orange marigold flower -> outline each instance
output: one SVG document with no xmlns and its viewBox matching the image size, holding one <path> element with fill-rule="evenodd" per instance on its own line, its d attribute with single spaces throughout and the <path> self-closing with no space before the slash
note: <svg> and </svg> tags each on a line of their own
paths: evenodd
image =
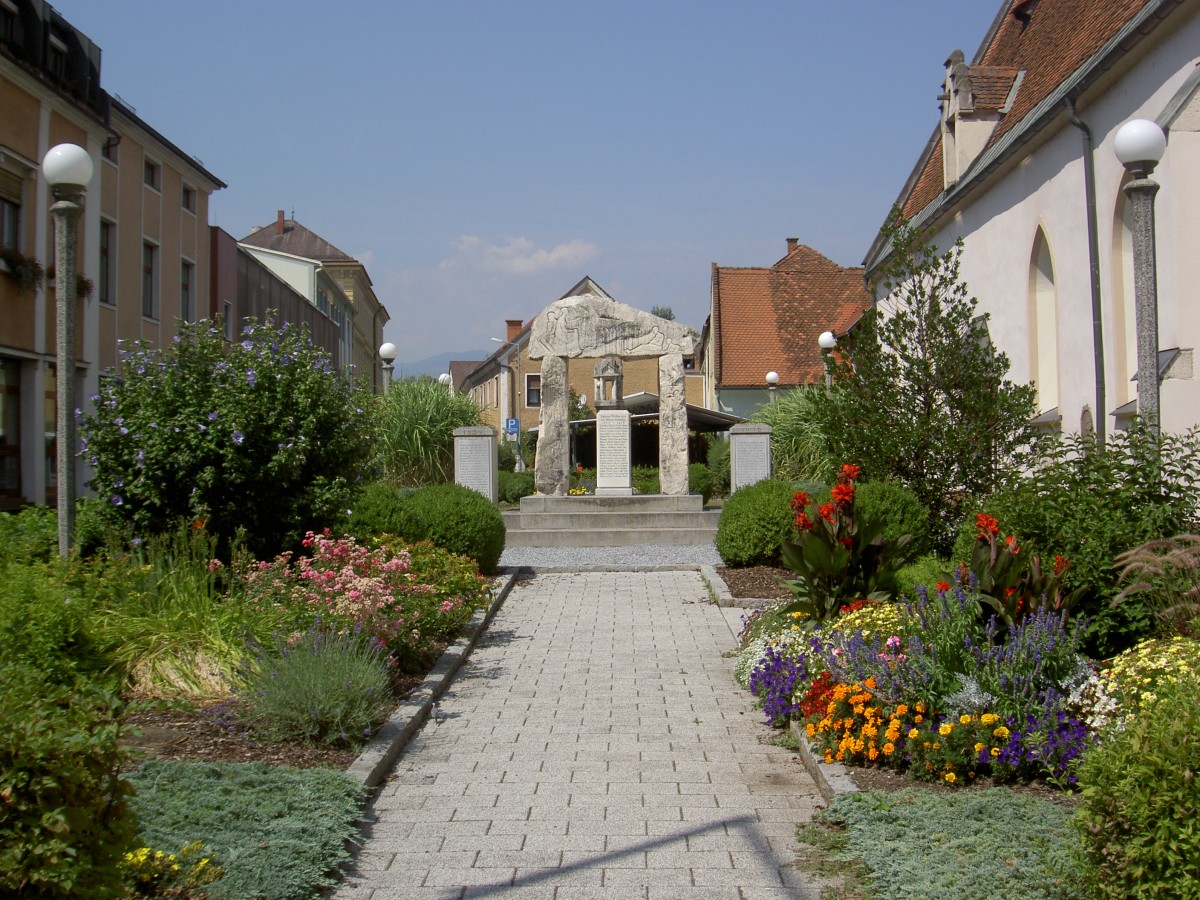
<svg viewBox="0 0 1200 900">
<path fill-rule="evenodd" d="M 857 465 L 846 463 L 841 467 L 840 474 L 845 477 L 851 479 L 858 479 L 860 472 L 860 467 Z"/>
<path fill-rule="evenodd" d="M 908 712 L 908 708 L 907 704 L 900 703 L 896 708 L 894 715 L 898 717 L 905 716 Z"/>
<path fill-rule="evenodd" d="M 895 752 L 895 746 L 893 742 L 888 742 L 883 745 L 882 751 L 885 756 L 889 756 Z"/>
<path fill-rule="evenodd" d="M 983 513 L 979 513 L 976 518 L 976 525 L 979 533 L 977 537 L 997 536 L 999 530 L 997 520 L 993 517 Z"/>
</svg>

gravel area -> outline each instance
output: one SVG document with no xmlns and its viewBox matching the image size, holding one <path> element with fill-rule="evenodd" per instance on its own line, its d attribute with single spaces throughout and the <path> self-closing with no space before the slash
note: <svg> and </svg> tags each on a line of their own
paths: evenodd
<svg viewBox="0 0 1200 900">
<path fill-rule="evenodd" d="M 693 569 L 702 565 L 721 566 L 723 562 L 712 543 L 699 545 L 646 545 L 606 547 L 515 547 L 505 549 L 499 562 L 501 568 L 529 567 L 544 571 L 580 571 L 678 569 Z"/>
</svg>

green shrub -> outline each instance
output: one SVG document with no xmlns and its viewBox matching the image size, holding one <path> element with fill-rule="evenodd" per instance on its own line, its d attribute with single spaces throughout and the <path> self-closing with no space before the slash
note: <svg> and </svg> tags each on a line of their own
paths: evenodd
<svg viewBox="0 0 1200 900">
<path fill-rule="evenodd" d="M 714 494 L 724 496 L 730 492 L 731 476 L 730 441 L 726 439 L 713 439 L 708 446 L 706 456 L 706 461 L 714 479 Z"/>
<path fill-rule="evenodd" d="M 131 789 L 118 773 L 126 757 L 119 746 L 119 702 L 115 695 L 85 680 L 69 685 L 54 684 L 26 664 L 0 663 L 0 719 L 4 724 L 4 739 L 0 743 L 0 797 L 4 808 L 0 820 L 0 895 L 39 897 L 123 897 L 120 864 L 124 853 L 133 848 L 138 826 L 126 801 Z"/>
<path fill-rule="evenodd" d="M 376 458 L 384 479 L 398 487 L 450 482 L 453 478 L 455 428 L 480 425 L 480 409 L 468 394 L 451 394 L 437 380 L 427 377 L 395 381 L 384 395 L 377 400 L 376 415 L 378 442 Z"/>
<path fill-rule="evenodd" d="M 912 537 L 911 551 L 920 556 L 930 551 L 929 512 L 914 492 L 899 482 L 891 480 L 864 481 L 857 486 L 856 499 L 856 510 L 871 520 L 882 524 L 884 540 L 894 541 L 906 534 Z"/>
<path fill-rule="evenodd" d="M 790 503 L 794 492 L 789 482 L 773 479 L 766 479 L 738 489 L 726 501 L 719 520 L 715 542 L 716 548 L 726 565 L 736 567 L 774 564 L 778 562 L 783 541 L 794 536 L 795 531 Z"/>
<path fill-rule="evenodd" d="M 129 776 L 138 791 L 133 800 L 146 844 L 156 847 L 177 847 L 200 839 L 224 869 L 224 877 L 204 889 L 211 900 L 241 900 L 260 897 L 287 900 L 316 897 L 320 888 L 334 884 L 338 867 L 348 862 L 353 839 L 359 838 L 358 820 L 362 810 L 362 789 L 341 772 L 320 768 L 299 769 L 265 764 L 209 763 L 150 761 Z"/>
<path fill-rule="evenodd" d="M 178 340 L 155 350 L 141 344 L 120 353 L 122 369 L 103 373 L 95 411 L 81 426 L 85 455 L 93 469 L 92 488 L 103 501 L 107 513 L 143 537 L 171 530 L 179 519 L 200 520 L 228 547 L 239 529 L 244 529 L 248 546 L 258 556 L 270 555 L 298 540 L 305 530 L 343 522 L 353 486 L 366 471 L 371 442 L 368 411 L 372 399 L 334 370 L 324 352 L 312 344 L 306 330 L 287 325 L 278 328 L 270 318 L 264 323 L 247 322 L 237 342 L 225 342 L 220 329 L 209 321 L 181 325 Z"/>
<path fill-rule="evenodd" d="M 631 483 L 635 493 L 649 495 L 661 493 L 658 467 L 634 466 L 631 470 Z"/>
<path fill-rule="evenodd" d="M 1200 431 L 1194 429 L 1183 435 L 1155 435 L 1139 423 L 1127 430 L 1110 433 L 1103 452 L 1098 452 L 1089 439 L 1075 435 L 1049 446 L 1028 462 L 1029 476 L 990 497 L 962 523 L 955 547 L 954 561 L 970 559 L 970 551 L 964 552 L 977 533 L 974 513 L 983 511 L 996 519 L 1002 536 L 1013 532 L 1020 538 L 1023 552 L 1037 552 L 1047 561 L 1058 555 L 1071 562 L 1063 577 L 1065 591 L 1084 590 L 1076 608 L 1089 617 L 1088 649 L 1095 658 L 1107 658 L 1132 645 L 1157 627 L 1153 611 L 1139 598 L 1130 598 L 1114 607 L 1110 604 L 1119 591 L 1116 557 L 1144 543 L 1190 531 L 1200 505 Z"/>
<path fill-rule="evenodd" d="M 818 395 L 824 395 L 824 390 L 817 388 L 799 388 L 780 392 L 774 402 L 759 406 L 750 417 L 750 421 L 772 426 L 771 453 L 773 470 L 777 477 L 797 481 L 831 481 L 836 473 L 837 461 L 832 455 L 828 442 L 816 416 Z"/>
<path fill-rule="evenodd" d="M 493 574 L 504 548 L 505 528 L 502 516 L 494 504 L 477 492 L 458 484 L 424 486 L 414 492 L 404 501 L 416 518 L 425 523 L 426 533 L 415 538 L 428 540 L 452 552 L 473 558 L 482 573 Z M 412 541 L 414 536 L 404 535 Z"/>
<path fill-rule="evenodd" d="M 355 747 L 365 742 L 380 719 L 390 696 L 391 661 L 381 642 L 362 632 L 339 633 L 319 620 L 295 641 L 277 637 L 272 646 L 256 648 L 246 691 L 241 692 L 247 706 L 247 720 L 266 738 Z"/>
<path fill-rule="evenodd" d="M 689 493 L 701 495 L 703 503 L 707 504 L 714 492 L 714 479 L 711 471 L 706 464 L 694 463 L 689 466 Z"/>
<path fill-rule="evenodd" d="M 507 504 L 516 504 L 523 497 L 532 495 L 535 491 L 534 479 L 531 472 L 515 472 L 500 470 L 498 474 L 498 496 L 499 502 Z"/>
<path fill-rule="evenodd" d="M 411 489 L 397 489 L 382 481 L 370 481 L 363 486 L 354 500 L 345 531 L 364 542 L 381 535 L 391 535 L 417 540 L 421 539 L 427 531 L 427 527 L 411 505 L 405 502 L 405 498 L 412 493 Z"/>
<path fill-rule="evenodd" d="M 85 593 L 69 585 L 67 567 L 57 561 L 23 566 L 13 564 L 0 567 L 0 662 L 23 662 L 41 670 L 47 679 L 58 684 L 70 684 L 81 674 L 94 675 L 111 664 L 111 659 L 98 648 L 89 627 L 90 602 Z"/>
<path fill-rule="evenodd" d="M 904 566 L 897 574 L 898 596 L 911 601 L 916 598 L 916 586 L 923 586 L 931 590 L 940 582 L 952 583 L 953 566 L 950 562 L 934 554 L 927 554 Z"/>
<path fill-rule="evenodd" d="M 22 564 L 36 561 L 47 562 L 58 552 L 57 534 L 57 516 L 55 510 L 49 507 L 28 507 L 17 512 L 0 512 L 0 564 L 11 562 Z"/>
<path fill-rule="evenodd" d="M 1134 719 L 1085 756 L 1078 778 L 1083 788 L 1083 806 L 1074 822 L 1082 839 L 1093 896 L 1107 898 L 1200 897 L 1200 781 L 1194 774 L 1200 754 L 1200 708 L 1195 701 L 1197 685 L 1193 682 L 1158 685 L 1158 701 L 1145 707 Z"/>
</svg>

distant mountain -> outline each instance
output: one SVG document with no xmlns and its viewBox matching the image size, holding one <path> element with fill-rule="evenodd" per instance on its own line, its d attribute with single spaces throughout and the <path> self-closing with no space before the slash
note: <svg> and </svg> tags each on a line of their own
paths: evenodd
<svg viewBox="0 0 1200 900">
<path fill-rule="evenodd" d="M 448 372 L 450 360 L 483 360 L 495 350 L 470 350 L 458 351 L 440 354 L 415 361 L 397 359 L 395 363 L 395 377 L 399 378 L 411 376 L 428 375 L 435 377 Z"/>
</svg>

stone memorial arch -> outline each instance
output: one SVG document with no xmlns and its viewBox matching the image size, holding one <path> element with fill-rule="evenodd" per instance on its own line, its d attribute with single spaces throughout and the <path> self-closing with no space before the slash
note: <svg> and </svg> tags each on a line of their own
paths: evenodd
<svg viewBox="0 0 1200 900">
<path fill-rule="evenodd" d="M 589 293 L 565 298 L 545 308 L 532 322 L 528 357 L 541 360 L 541 420 L 535 460 L 535 486 L 540 494 L 566 496 L 569 488 L 569 431 L 567 365 L 568 358 L 619 358 L 658 357 L 659 374 L 659 457 L 661 493 L 669 495 L 688 494 L 688 432 L 684 388 L 683 356 L 695 355 L 699 335 L 690 327 L 652 315 L 616 301 Z"/>
</svg>

